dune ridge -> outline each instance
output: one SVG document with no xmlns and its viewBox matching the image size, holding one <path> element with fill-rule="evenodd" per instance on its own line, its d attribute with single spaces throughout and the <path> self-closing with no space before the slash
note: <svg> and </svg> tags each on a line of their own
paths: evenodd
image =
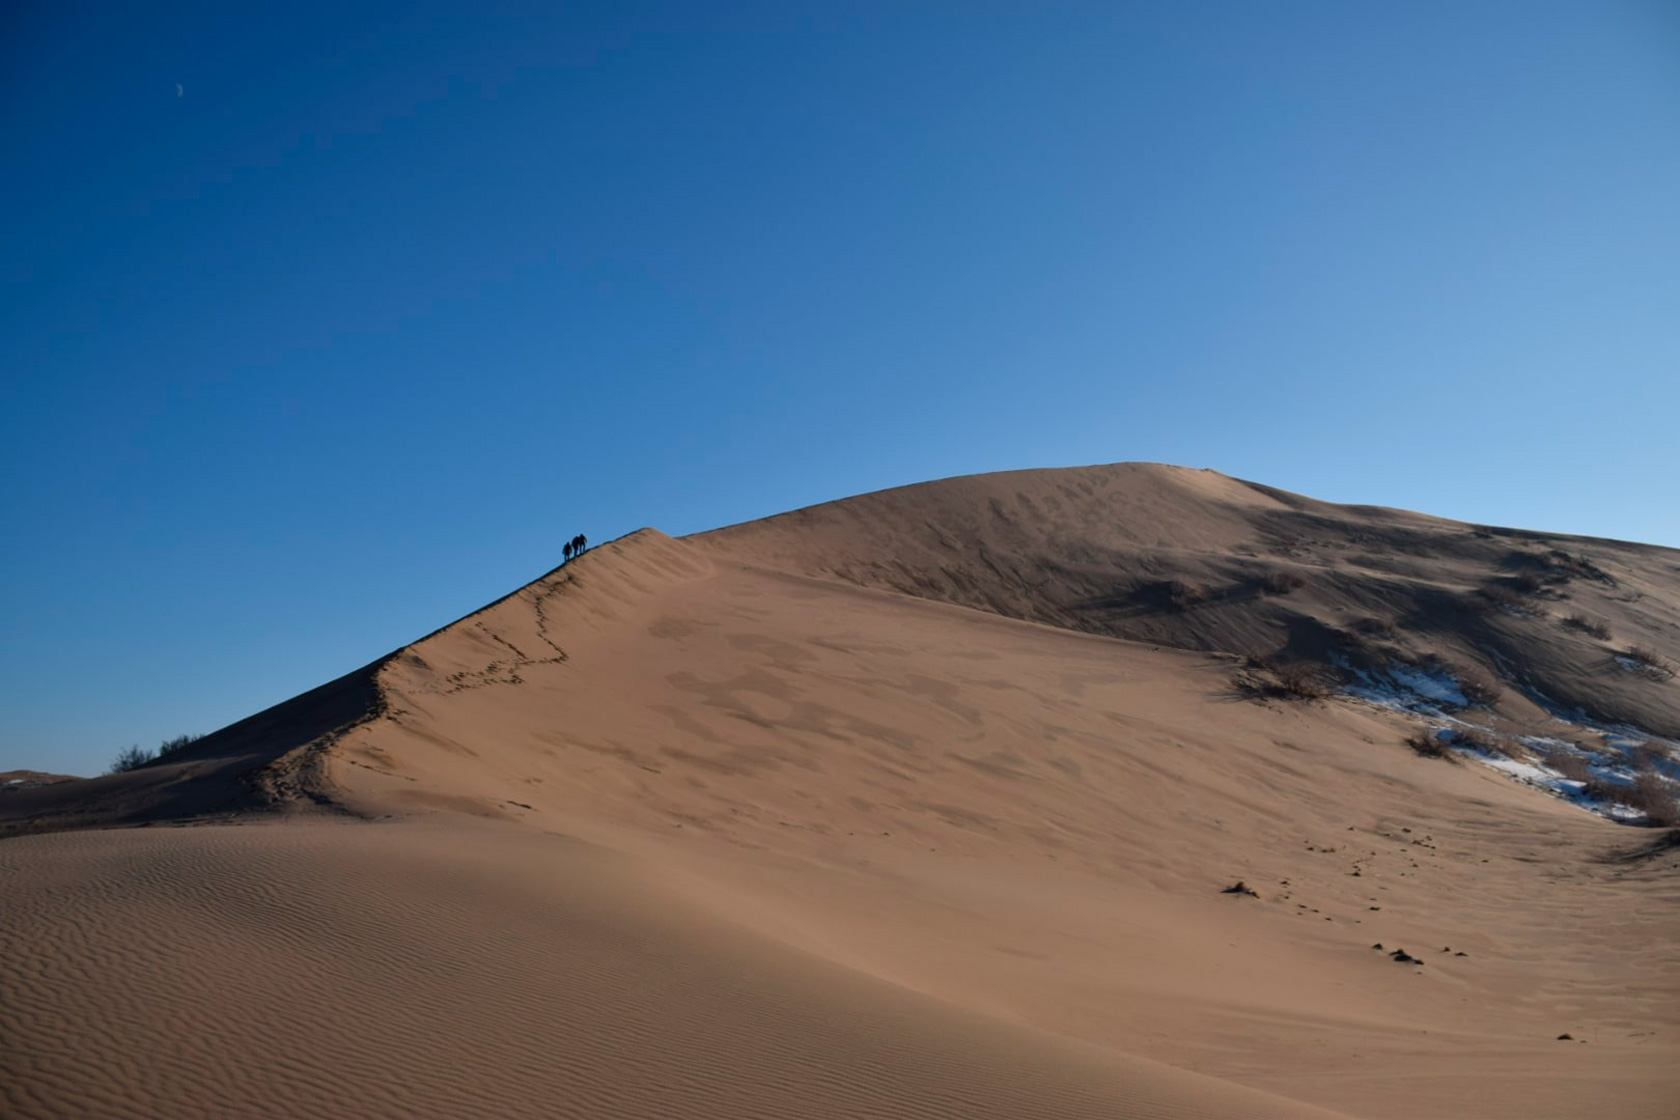
<svg viewBox="0 0 1680 1120">
<path fill-rule="evenodd" d="M 1 798 L 0 994 L 16 1013 L 0 1029 L 0 1108 L 19 1115 L 392 1115 L 1137 1116 L 1574 1117 L 1614 1101 L 1626 1116 L 1667 1117 L 1680 1093 L 1679 851 L 1478 767 L 1422 758 L 1403 744 L 1415 717 L 1354 699 L 1255 701 L 1237 688 L 1248 653 L 1193 647 L 1227 632 L 1264 644 L 1293 632 L 1275 611 L 1341 623 L 1368 593 L 1303 540 L 1292 562 L 1326 586 L 1220 601 L 1221 618 L 1075 611 L 1089 589 L 1169 576 L 1209 580 L 1290 558 L 1272 551 L 1217 561 L 1261 519 L 1308 502 L 1205 472 L 1129 466 L 965 479 L 873 495 L 678 541 L 648 529 L 607 544 L 357 672 L 198 742 L 186 756 L 113 779 L 38 787 Z M 1306 505 L 1312 516 L 1443 535 L 1468 555 L 1408 583 L 1463 588 L 1490 538 L 1421 516 Z M 1647 621 L 1666 618 L 1660 558 L 1582 543 Z M 1511 723 L 1547 717 L 1519 692 L 1500 706 Z M 1107 632 L 1149 624 L 1174 642 Z M 1040 563 L 1055 593 L 1018 577 Z M 1625 710 L 1661 716 L 1663 696 Z"/>
</svg>

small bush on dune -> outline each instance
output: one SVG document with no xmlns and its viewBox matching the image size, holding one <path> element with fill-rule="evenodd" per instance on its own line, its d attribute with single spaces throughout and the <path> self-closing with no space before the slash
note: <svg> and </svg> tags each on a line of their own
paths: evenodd
<svg viewBox="0 0 1680 1120">
<path fill-rule="evenodd" d="M 1521 747 L 1508 738 L 1476 728 L 1454 730 L 1450 735 L 1455 745 L 1470 748 L 1489 755 L 1498 755 L 1513 759 L 1519 759 L 1524 756 Z"/>
<path fill-rule="evenodd" d="M 201 735 L 181 735 L 163 741 L 157 749 L 150 750 L 134 745 L 124 749 L 109 766 L 107 773 L 112 774 L 136 770 L 153 762 L 165 759 L 179 752 L 199 740 Z"/>
<path fill-rule="evenodd" d="M 1651 772 L 1637 774 L 1631 786 L 1618 792 L 1616 799 L 1640 812 L 1653 824 L 1664 827 L 1680 826 L 1680 803 L 1676 799 L 1680 789 Z"/>
<path fill-rule="evenodd" d="M 1305 586 L 1305 579 L 1297 573 L 1286 571 L 1273 571 L 1261 578 L 1261 588 L 1266 594 L 1277 595 L 1287 595 Z"/>
<path fill-rule="evenodd" d="M 1246 698 L 1256 700 L 1277 699 L 1311 701 L 1326 698 L 1335 691 L 1336 680 L 1325 668 L 1306 662 L 1281 662 L 1269 659 L 1248 659 L 1248 671 L 1239 674 L 1234 682 L 1238 693 Z"/>
<path fill-rule="evenodd" d="M 1455 760 L 1447 742 L 1430 729 L 1414 733 L 1405 741 L 1419 756 L 1436 759 Z"/>
<path fill-rule="evenodd" d="M 198 741 L 202 737 L 194 734 L 182 735 L 163 741 L 157 751 L 157 757 L 164 758 L 176 753 Z"/>
<path fill-rule="evenodd" d="M 1588 800 L 1600 803 L 1622 802 L 1627 794 L 1626 788 L 1608 780 L 1590 775 L 1582 781 L 1581 795 Z"/>
<path fill-rule="evenodd" d="M 1271 674 L 1281 695 L 1291 699 L 1313 700 L 1325 698 L 1331 694 L 1331 686 L 1317 666 L 1297 662 L 1283 664 L 1267 663 L 1265 667 Z"/>
<path fill-rule="evenodd" d="M 1674 676 L 1676 671 L 1674 665 L 1658 652 L 1646 646 L 1632 646 L 1622 655 L 1650 674 L 1667 678 Z"/>
<path fill-rule="evenodd" d="M 1666 758 L 1666 753 L 1660 749 L 1650 744 L 1642 744 L 1631 748 L 1628 752 L 1628 761 L 1630 765 L 1636 772 L 1643 773 L 1653 771 L 1657 768 L 1657 764 Z"/>
<path fill-rule="evenodd" d="M 1174 610 L 1185 611 L 1206 601 L 1209 597 L 1207 590 L 1199 585 L 1178 580 L 1169 580 L 1160 585 L 1161 592 L 1168 605 Z"/>
<path fill-rule="evenodd" d="M 136 770 L 155 760 L 156 753 L 136 745 L 132 745 L 120 752 L 109 766 L 106 773 L 113 774 Z"/>
<path fill-rule="evenodd" d="M 1510 611 L 1525 612 L 1532 608 L 1527 600 L 1521 595 L 1502 584 L 1490 584 L 1477 589 L 1476 594 L 1483 600 L 1494 607 Z"/>
<path fill-rule="evenodd" d="M 1600 640 L 1607 640 L 1611 635 L 1610 627 L 1603 621 L 1578 613 L 1574 613 L 1565 617 L 1561 622 L 1565 627 L 1583 633 Z"/>
<path fill-rule="evenodd" d="M 1544 758 L 1545 764 L 1568 780 L 1586 782 L 1593 780 L 1593 774 L 1587 761 L 1579 755 L 1562 748 L 1553 748 L 1545 753 Z"/>
<path fill-rule="evenodd" d="M 1486 707 L 1490 706 L 1499 700 L 1503 694 L 1503 690 L 1498 681 L 1478 668 L 1472 667 L 1451 667 L 1447 670 L 1452 674 L 1461 692 L 1471 705 Z"/>
</svg>

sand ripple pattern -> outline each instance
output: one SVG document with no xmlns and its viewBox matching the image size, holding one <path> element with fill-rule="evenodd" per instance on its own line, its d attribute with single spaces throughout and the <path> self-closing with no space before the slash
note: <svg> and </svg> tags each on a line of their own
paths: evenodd
<svg viewBox="0 0 1680 1120">
<path fill-rule="evenodd" d="M 311 824 L 61 834 L 0 843 L 0 1113 L 8 1117 L 354 1116 L 754 1117 L 1307 1116 L 1312 1110 L 1193 1075 L 988 1022 L 796 953 L 687 908 L 626 860 L 567 840 L 489 826 Z"/>
</svg>

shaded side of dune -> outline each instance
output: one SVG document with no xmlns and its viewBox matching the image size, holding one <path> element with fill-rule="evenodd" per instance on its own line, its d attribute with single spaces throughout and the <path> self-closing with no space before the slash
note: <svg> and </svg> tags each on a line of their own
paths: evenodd
<svg viewBox="0 0 1680 1120">
<path fill-rule="evenodd" d="M 330 807 L 332 799 L 317 762 L 318 754 L 345 732 L 379 716 L 385 706 L 377 675 L 390 658 L 386 657 L 201 738 L 174 755 L 136 770 L 87 779 L 63 781 L 21 790 L 0 801 L 0 836 L 150 823 L 217 816 L 251 810 L 274 810 L 298 802 Z"/>
<path fill-rule="evenodd" d="M 916 596 L 1058 627 L 1160 645 L 1337 668 L 1440 658 L 1503 681 L 1511 700 L 1680 737 L 1680 689 L 1660 673 L 1640 672 L 1620 655 L 1631 649 L 1654 649 L 1666 662 L 1680 662 L 1680 553 L 1656 546 L 1473 525 L 1393 509 L 1332 504 L 1206 471 L 1142 463 L 968 476 L 861 495 L 686 538 L 714 556 Z M 1602 638 L 1579 624 L 1604 627 Z"/>
</svg>

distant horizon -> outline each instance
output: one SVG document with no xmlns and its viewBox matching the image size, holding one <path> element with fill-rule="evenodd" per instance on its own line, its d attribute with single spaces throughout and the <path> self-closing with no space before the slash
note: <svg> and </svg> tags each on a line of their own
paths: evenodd
<svg viewBox="0 0 1680 1120">
<path fill-rule="evenodd" d="M 991 471 L 1132 460 L 1202 467 L 1329 501 L 1390 506 L 1463 521 L 1680 547 L 1680 471 L 1666 452 L 1679 406 L 1680 11 L 1660 0 L 1441 5 L 1254 4 L 818 5 L 750 0 L 714 9 L 659 0 L 476 8 L 441 0 L 227 10 L 188 3 L 100 14 L 29 4 L 7 19 L 5 265 L 0 265 L 3 521 L 17 545 L 0 557 L 9 639 L 0 649 L 0 766 L 89 772 L 121 748 L 223 724 L 354 666 L 522 581 L 579 530 L 603 541 L 642 524 L 679 536 L 893 486 Z"/>
</svg>

